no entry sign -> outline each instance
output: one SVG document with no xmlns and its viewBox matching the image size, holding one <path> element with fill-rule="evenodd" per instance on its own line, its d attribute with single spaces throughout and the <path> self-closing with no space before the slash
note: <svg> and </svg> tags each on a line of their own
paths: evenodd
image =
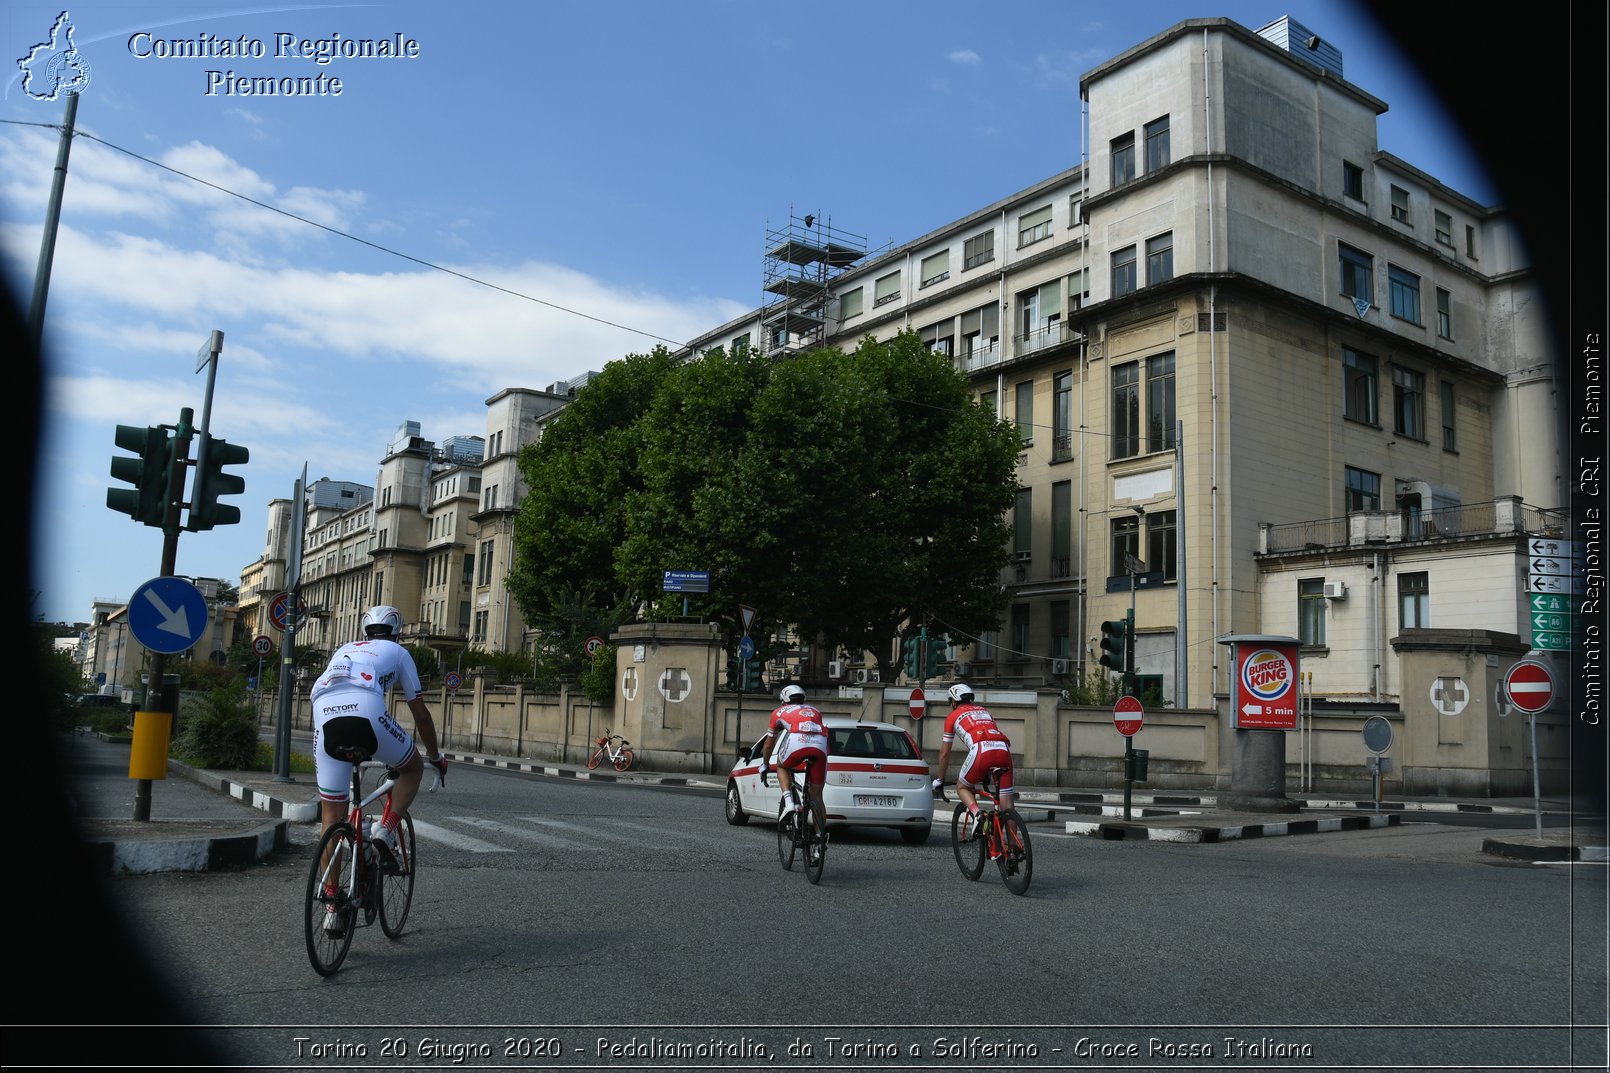
<svg viewBox="0 0 1610 1073">
<path fill-rule="evenodd" d="M 910 696 L 909 709 L 912 719 L 921 719 L 925 713 L 926 700 L 923 690 L 919 687 L 913 687 Z"/>
<path fill-rule="evenodd" d="M 1144 719 L 1144 711 L 1140 700 L 1132 696 L 1125 696 L 1118 700 L 1114 708 L 1114 723 L 1120 734 L 1126 737 L 1132 737 L 1141 729 Z"/>
<path fill-rule="evenodd" d="M 1517 709 L 1528 714 L 1540 712 L 1547 708 L 1554 696 L 1554 685 L 1551 672 L 1544 664 L 1531 660 L 1522 660 L 1512 666 L 1505 677 L 1505 688 L 1511 702 Z"/>
</svg>

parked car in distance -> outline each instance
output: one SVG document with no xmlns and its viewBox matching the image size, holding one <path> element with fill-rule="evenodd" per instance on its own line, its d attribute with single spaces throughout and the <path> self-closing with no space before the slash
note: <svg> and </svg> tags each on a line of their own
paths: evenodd
<svg viewBox="0 0 1610 1073">
<path fill-rule="evenodd" d="M 128 710 L 129 706 L 118 695 L 93 693 L 91 694 L 80 694 L 74 703 L 75 708 L 106 708 Z"/>
<path fill-rule="evenodd" d="M 920 844 L 929 838 L 934 807 L 930 768 L 910 734 L 895 724 L 828 715 L 824 717 L 830 744 L 823 798 L 829 826 L 872 826 L 898 829 L 906 842 Z M 768 785 L 762 785 L 758 775 L 760 737 L 741 751 L 729 774 L 725 798 L 725 814 L 728 824 L 743 825 L 753 816 L 775 821 L 779 808 L 780 788 L 774 771 L 768 777 Z"/>
</svg>

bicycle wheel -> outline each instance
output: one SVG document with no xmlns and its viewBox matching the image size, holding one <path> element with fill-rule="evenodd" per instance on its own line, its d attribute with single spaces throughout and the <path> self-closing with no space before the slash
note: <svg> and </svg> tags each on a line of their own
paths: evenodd
<svg viewBox="0 0 1610 1073">
<path fill-rule="evenodd" d="M 951 837 L 955 859 L 962 874 L 969 880 L 977 880 L 982 873 L 985 859 L 985 840 L 977 836 L 977 832 L 969 832 L 969 837 L 963 838 L 964 822 L 968 811 L 965 804 L 958 803 L 952 817 L 951 830 Z"/>
<path fill-rule="evenodd" d="M 798 844 L 796 834 L 796 814 L 784 804 L 780 802 L 777 829 L 777 842 L 779 859 L 784 870 L 791 870 Z"/>
<path fill-rule="evenodd" d="M 632 767 L 634 760 L 634 755 L 632 750 L 628 748 L 623 748 L 613 761 L 615 770 L 619 772 L 626 772 Z"/>
<path fill-rule="evenodd" d="M 606 755 L 604 748 L 601 746 L 596 748 L 587 760 L 587 767 L 590 769 L 596 769 L 604 759 Z"/>
<path fill-rule="evenodd" d="M 397 832 L 398 852 L 389 862 L 383 859 L 379 884 L 379 915 L 383 934 L 392 939 L 399 937 L 409 914 L 417 867 L 414 826 L 411 813 L 404 813 Z"/>
<path fill-rule="evenodd" d="M 807 880 L 814 885 L 819 883 L 825 862 L 828 840 L 828 833 L 822 806 L 813 798 L 808 798 L 804 813 L 805 827 L 802 839 L 805 854 L 804 867 Z"/>
<path fill-rule="evenodd" d="M 1032 877 L 1032 848 L 1026 826 L 1014 809 L 996 814 L 998 842 L 1002 853 L 997 860 L 1005 887 L 1014 895 L 1023 895 Z"/>
<path fill-rule="evenodd" d="M 355 911 L 349 904 L 355 861 L 354 832 L 350 825 L 342 823 L 328 829 L 317 844 L 310 867 L 305 892 L 305 938 L 308 955 L 315 971 L 322 976 L 332 975 L 339 968 L 349 949 L 357 924 Z M 340 925 L 332 930 L 325 925 L 333 910 Z M 334 887 L 336 894 L 325 895 L 326 885 Z"/>
</svg>

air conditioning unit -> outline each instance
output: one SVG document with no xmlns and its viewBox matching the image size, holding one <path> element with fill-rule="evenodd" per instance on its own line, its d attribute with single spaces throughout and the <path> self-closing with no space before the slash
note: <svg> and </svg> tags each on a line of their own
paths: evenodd
<svg viewBox="0 0 1610 1073">
<path fill-rule="evenodd" d="M 955 665 L 955 673 L 958 678 L 965 678 L 971 674 L 972 668 L 971 663 L 958 661 Z"/>
<path fill-rule="evenodd" d="M 875 672 L 868 668 L 857 668 L 854 672 L 854 679 L 859 684 L 865 684 L 869 682 L 876 681 Z"/>
<path fill-rule="evenodd" d="M 837 680 L 843 678 L 845 673 L 844 662 L 835 660 L 828 663 L 828 672 L 830 679 Z"/>
<path fill-rule="evenodd" d="M 1347 588 L 1345 582 L 1335 581 L 1328 581 L 1323 584 L 1322 594 L 1326 600 L 1345 600 L 1347 596 Z"/>
<path fill-rule="evenodd" d="M 1062 676 L 1069 673 L 1069 661 L 1065 659 L 1053 659 L 1051 662 L 1051 672 L 1053 676 Z"/>
</svg>

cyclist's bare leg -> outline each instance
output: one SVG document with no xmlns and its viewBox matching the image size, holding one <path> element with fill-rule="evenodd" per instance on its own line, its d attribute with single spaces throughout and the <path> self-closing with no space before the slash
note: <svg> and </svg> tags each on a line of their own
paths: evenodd
<svg viewBox="0 0 1610 1073">
<path fill-rule="evenodd" d="M 780 766 L 775 769 L 778 777 L 779 787 L 785 801 L 792 790 L 792 776 L 790 770 L 786 767 Z"/>
<path fill-rule="evenodd" d="M 958 778 L 955 787 L 958 797 L 962 803 L 972 810 L 977 808 L 977 797 L 972 788 Z"/>
<path fill-rule="evenodd" d="M 398 773 L 397 781 L 391 792 L 391 809 L 393 816 L 400 818 L 406 812 L 417 795 L 421 785 L 424 767 L 424 761 L 421 752 L 416 748 L 407 763 L 395 769 Z"/>
</svg>

